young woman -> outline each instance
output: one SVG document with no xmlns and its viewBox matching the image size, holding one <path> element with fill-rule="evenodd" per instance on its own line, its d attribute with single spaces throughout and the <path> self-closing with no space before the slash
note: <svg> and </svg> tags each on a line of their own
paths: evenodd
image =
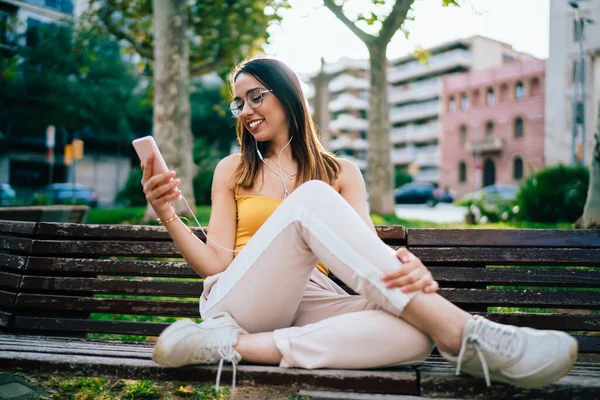
<svg viewBox="0 0 600 400">
<path fill-rule="evenodd" d="M 295 73 L 280 61 L 264 58 L 244 62 L 234 71 L 232 83 L 234 94 L 231 111 L 237 119 L 237 137 L 242 153 L 226 157 L 216 166 L 212 190 L 212 208 L 206 245 L 193 235 L 169 205 L 180 196 L 174 172 L 152 176 L 152 156 L 145 163 L 142 183 L 147 198 L 191 268 L 206 280 L 200 301 L 201 325 L 185 319 L 178 321 L 163 331 L 156 344 L 152 359 L 160 365 L 174 367 L 190 364 L 246 361 L 288 367 L 311 368 L 371 368 L 418 362 L 426 359 L 434 343 L 443 355 L 460 370 L 490 380 L 500 381 L 524 387 L 546 386 L 569 372 L 577 356 L 577 340 L 561 331 L 542 331 L 499 324 L 465 312 L 437 294 L 438 285 L 421 261 L 405 249 L 395 252 L 378 238 L 368 212 L 365 184 L 358 168 L 352 163 L 329 155 L 321 145 Z M 329 269 L 359 295 L 348 295 L 327 276 Z"/>
</svg>

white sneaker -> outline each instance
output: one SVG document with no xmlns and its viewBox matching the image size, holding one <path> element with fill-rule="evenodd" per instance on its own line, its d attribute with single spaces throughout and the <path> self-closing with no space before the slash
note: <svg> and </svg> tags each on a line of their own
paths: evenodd
<svg viewBox="0 0 600 400">
<path fill-rule="evenodd" d="M 230 314 L 223 312 L 215 315 L 199 324 L 187 319 L 179 320 L 168 327 L 160 334 L 154 349 L 152 360 L 163 367 L 178 367 L 191 364 L 213 364 L 220 363 L 217 375 L 216 389 L 218 390 L 223 361 L 230 361 L 233 366 L 233 388 L 235 385 L 236 365 L 241 359 L 241 355 L 232 348 L 237 344 L 239 333 L 248 334 L 245 330 L 240 327 Z"/>
<path fill-rule="evenodd" d="M 464 330 L 461 348 L 457 358 L 441 351 L 442 355 L 457 367 L 457 376 L 461 370 L 475 376 L 485 377 L 487 385 L 490 386 L 490 380 L 499 381 L 526 388 L 537 388 L 553 383 L 569 372 L 576 360 L 578 349 L 577 341 L 572 337 L 564 332 L 523 328 L 495 323 L 477 315 L 473 320 L 468 321 Z"/>
</svg>

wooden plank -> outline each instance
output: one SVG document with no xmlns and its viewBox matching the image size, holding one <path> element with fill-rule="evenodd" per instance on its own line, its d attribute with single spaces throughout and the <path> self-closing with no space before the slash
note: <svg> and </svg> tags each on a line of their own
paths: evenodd
<svg viewBox="0 0 600 400">
<path fill-rule="evenodd" d="M 134 257 L 139 256 L 180 258 L 181 256 L 173 242 L 165 241 L 113 241 L 91 240 L 36 240 L 31 241 L 31 255 L 60 255 L 77 256 L 88 255 L 97 257 L 106 256 L 121 256 Z"/>
<path fill-rule="evenodd" d="M 539 307 L 544 308 L 575 308 L 592 309 L 600 307 L 600 297 L 597 292 L 589 291 L 563 291 L 541 290 L 496 290 L 474 289 L 461 289 L 441 288 L 438 293 L 450 301 L 459 305 L 482 304 L 489 306 Z"/>
<path fill-rule="evenodd" d="M 600 248 L 600 230 L 564 230 L 542 229 L 441 229 L 410 228 L 407 233 L 407 241 L 409 246 L 424 247 L 449 247 L 453 246 L 482 247 L 549 247 Z"/>
<path fill-rule="evenodd" d="M 0 220 L 0 235 L 13 235 L 30 236 L 34 234 L 36 229 L 36 222 L 20 221 Z"/>
<path fill-rule="evenodd" d="M 455 376 L 453 367 L 432 366 L 425 364 L 418 367 L 420 378 L 420 395 L 429 398 L 462 398 L 486 400 L 497 399 L 554 399 L 558 400 L 571 399 L 592 399 L 600 397 L 600 373 L 592 376 L 580 376 L 573 374 L 568 375 L 552 385 L 537 389 L 525 389 L 501 383 L 493 382 L 491 387 L 487 387 L 484 379 L 465 375 Z"/>
<path fill-rule="evenodd" d="M 18 289 L 20 281 L 21 281 L 21 275 L 2 271 L 0 271 L 0 288 L 8 289 L 12 289 L 14 290 Z"/>
<path fill-rule="evenodd" d="M 547 266 L 554 265 L 577 266 L 600 266 L 600 248 L 543 248 L 539 247 L 531 248 L 507 247 L 503 248 L 499 247 L 421 247 L 409 246 L 409 249 L 427 265 L 447 265 L 452 263 L 467 264 L 500 265 L 542 265 Z"/>
<path fill-rule="evenodd" d="M 60 318 L 45 318 L 16 316 L 15 320 L 15 328 L 26 330 L 44 330 L 74 332 L 98 333 L 113 334 L 137 335 L 150 336 L 158 336 L 169 324 L 165 323 L 145 322 L 120 321 L 100 320 L 87 320 Z"/>
<path fill-rule="evenodd" d="M 39 293 L 45 291 L 53 291 L 88 292 L 92 291 L 97 294 L 103 293 L 120 294 L 130 294 L 172 296 L 197 297 L 201 295 L 203 288 L 203 282 L 195 281 L 163 281 L 159 280 L 125 279 L 85 278 L 61 277 L 33 276 L 24 276 L 21 285 L 21 290 L 31 292 Z"/>
<path fill-rule="evenodd" d="M 600 287 L 600 269 L 593 270 L 560 269 L 538 268 L 489 268 L 485 269 L 462 267 L 439 267 L 433 266 L 428 268 L 439 283 L 483 283 L 489 285 L 516 285 L 520 286 L 531 285 L 558 286 L 595 287 Z"/>
<path fill-rule="evenodd" d="M 38 271 L 47 275 L 65 275 L 73 272 L 82 273 L 91 273 L 99 275 L 105 275 L 171 277 L 189 277 L 198 278 L 199 276 L 190 268 L 186 262 L 166 261 L 98 259 L 71 258 L 63 257 L 30 257 L 27 262 L 25 269 L 29 271 Z"/>
<path fill-rule="evenodd" d="M 60 223 L 43 222 L 39 224 L 36 236 L 49 239 L 58 238 L 62 240 L 72 238 L 80 239 L 113 240 L 170 240 L 170 236 L 163 226 L 134 225 L 88 224 Z"/>
<path fill-rule="evenodd" d="M 27 256 L 15 255 L 3 253 L 0 252 L 0 269 L 6 269 L 17 270 L 22 269 L 25 265 L 27 260 Z"/>
<path fill-rule="evenodd" d="M 43 295 L 19 293 L 15 302 L 15 309 L 24 310 L 56 310 L 83 311 L 97 313 L 106 313 L 185 317 L 199 317 L 199 310 L 198 301 L 191 302 L 181 301 L 114 299 L 83 297 L 52 295 Z"/>
<path fill-rule="evenodd" d="M 30 248 L 32 241 L 31 239 L 25 238 L 14 237 L 6 236 L 0 236 L 0 248 L 6 251 L 8 250 L 16 252 L 28 252 Z"/>
<path fill-rule="evenodd" d="M 0 352 L 0 360 L 5 370 L 14 371 L 25 371 L 29 373 L 74 376 L 99 376 L 111 378 L 166 381 L 209 382 L 214 383 L 218 366 L 190 366 L 179 368 L 161 368 L 149 359 L 100 357 L 73 355 L 56 356 L 56 355 L 31 352 L 7 352 Z M 319 370 L 290 369 L 274 367 L 241 365 L 237 369 L 237 385 L 269 385 L 311 389 L 346 390 L 351 387 L 354 392 L 371 393 L 418 394 L 417 379 L 416 372 L 408 367 L 392 371 L 380 370 L 370 370 L 366 371 L 325 369 Z M 228 366 L 223 368 L 221 382 L 232 382 L 232 368 Z"/>
<path fill-rule="evenodd" d="M 0 290 L 0 307 L 2 307 L 11 310 L 13 309 L 15 301 L 17 294 L 13 292 L 8 291 Z"/>
<path fill-rule="evenodd" d="M 581 314 L 539 314 L 517 313 L 478 313 L 494 321 L 501 323 L 519 326 L 525 326 L 540 329 L 550 329 L 568 331 L 600 331 L 600 314 L 589 315 Z"/>
<path fill-rule="evenodd" d="M 399 245 L 406 246 L 407 242 L 407 231 L 405 227 L 398 225 L 379 225 L 375 227 L 376 231 L 379 237 L 383 240 L 388 244 Z"/>
<path fill-rule="evenodd" d="M 6 329 L 10 326 L 12 326 L 12 318 L 13 314 L 11 312 L 0 310 L 0 328 L 2 328 Z"/>
</svg>

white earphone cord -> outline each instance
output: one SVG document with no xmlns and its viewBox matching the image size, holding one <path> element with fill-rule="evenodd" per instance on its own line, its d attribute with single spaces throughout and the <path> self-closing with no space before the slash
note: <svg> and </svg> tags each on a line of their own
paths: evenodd
<svg viewBox="0 0 600 400">
<path fill-rule="evenodd" d="M 179 196 L 185 203 L 188 209 L 196 222 L 196 223 L 206 238 L 208 240 L 221 249 L 235 253 L 238 253 L 242 250 L 235 250 L 226 248 L 220 245 L 210 238 L 208 236 L 194 213 L 191 208 L 189 204 L 183 195 Z M 285 146 L 281 150 L 278 157 L 278 162 L 280 171 L 278 175 L 279 175 L 281 181 L 284 188 L 284 200 L 289 195 L 289 191 L 284 181 L 280 158 L 283 151 L 291 142 L 293 135 Z M 257 142 L 255 139 L 257 153 L 262 162 L 274 172 L 277 173 L 263 158 L 258 148 Z"/>
</svg>

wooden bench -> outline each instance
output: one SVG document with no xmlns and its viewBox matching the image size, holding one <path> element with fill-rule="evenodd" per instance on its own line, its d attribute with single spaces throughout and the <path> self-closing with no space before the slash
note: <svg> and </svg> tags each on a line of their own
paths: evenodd
<svg viewBox="0 0 600 400">
<path fill-rule="evenodd" d="M 167 381 L 214 382 L 217 366 L 191 366 L 174 369 L 162 368 L 151 361 L 152 341 L 134 341 L 127 337 L 96 339 L 91 334 L 156 336 L 176 317 L 199 318 L 198 299 L 203 283 L 182 260 L 163 227 L 114 225 L 93 225 L 34 222 L 0 221 L 0 351 L 0 370 L 63 375 L 96 376 Z M 439 293 L 461 307 L 498 321 L 517 325 L 571 331 L 579 341 L 580 357 L 572 372 L 554 385 L 540 390 L 524 390 L 497 383 L 486 389 L 484 379 L 455 375 L 451 365 L 435 354 L 424 364 L 390 369 L 359 371 L 286 369 L 242 364 L 238 369 L 237 385 L 271 385 L 313 390 L 416 395 L 427 397 L 494 398 L 600 398 L 600 230 L 557 230 L 409 229 L 378 226 L 379 236 L 392 246 L 405 245 L 427 264 L 442 286 Z M 227 366 L 221 380 L 226 383 L 231 377 L 231 368 Z M 144 319 L 158 316 L 165 317 L 163 322 L 149 322 Z"/>
</svg>

